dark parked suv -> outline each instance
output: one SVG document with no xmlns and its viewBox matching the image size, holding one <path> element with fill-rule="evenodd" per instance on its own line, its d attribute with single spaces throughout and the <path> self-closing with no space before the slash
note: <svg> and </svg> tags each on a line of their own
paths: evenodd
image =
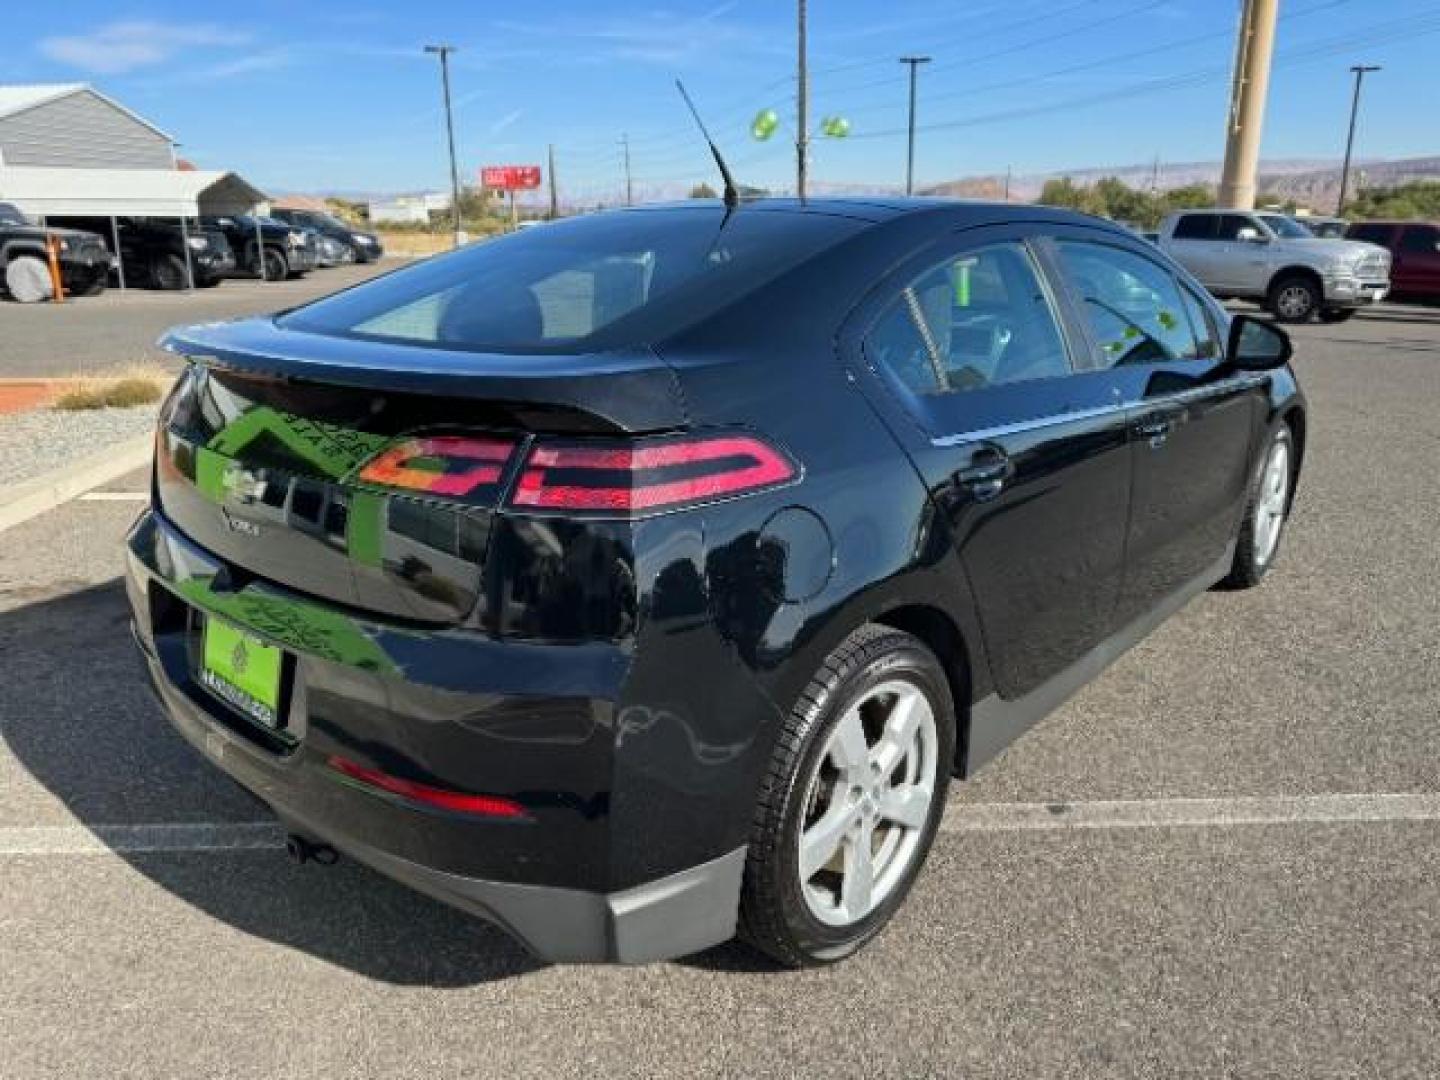
<svg viewBox="0 0 1440 1080">
<path fill-rule="evenodd" d="M 214 228 L 202 228 L 193 223 L 184 229 L 176 220 L 121 217 L 116 220 L 115 229 L 119 234 L 120 258 L 127 286 L 143 286 L 165 290 L 186 289 L 192 272 L 195 286 L 212 287 L 235 269 L 236 260 L 224 233 Z M 61 222 L 99 235 L 109 249 L 113 248 L 110 219 L 72 218 Z"/>
<path fill-rule="evenodd" d="M 1440 301 L 1440 223 L 1413 221 L 1370 221 L 1351 224 L 1346 233 L 1347 238 L 1366 241 L 1388 249 L 1392 255 L 1392 289 L 1397 298 L 1432 302 Z"/>
<path fill-rule="evenodd" d="M 265 217 L 256 218 L 247 215 L 208 217 L 201 220 L 205 228 L 218 231 L 224 235 L 235 255 L 238 272 L 274 281 L 300 277 L 317 267 L 317 253 L 303 231 Z"/>
<path fill-rule="evenodd" d="M 378 260 L 383 254 L 383 247 L 375 233 L 354 228 L 329 213 L 302 210 L 276 209 L 271 211 L 274 218 L 300 228 L 310 228 L 349 247 L 353 251 L 355 263 L 366 263 Z"/>
<path fill-rule="evenodd" d="M 205 756 L 275 808 L 299 858 L 340 852 L 505 927 L 545 959 L 641 961 L 687 954 L 739 934 L 786 965 L 840 960 L 878 933 L 902 903 L 935 837 L 951 775 L 967 777 L 1201 590 L 1256 585 L 1274 561 L 1306 442 L 1306 413 L 1282 330 L 1226 312 L 1160 251 L 1123 229 L 1070 212 L 1010 205 L 816 199 L 658 207 L 577 217 L 439 257 L 280 315 L 174 330 L 165 344 L 191 362 L 162 409 L 152 503 L 126 539 L 135 635 L 170 720 Z"/>
<path fill-rule="evenodd" d="M 110 257 L 101 238 L 91 232 L 34 225 L 12 204 L 0 202 L 0 283 L 9 297 L 19 302 L 33 302 L 49 298 L 53 290 L 49 265 L 49 244 L 57 243 L 57 258 L 63 290 L 71 294 L 94 295 L 104 291 L 110 266 Z"/>
</svg>

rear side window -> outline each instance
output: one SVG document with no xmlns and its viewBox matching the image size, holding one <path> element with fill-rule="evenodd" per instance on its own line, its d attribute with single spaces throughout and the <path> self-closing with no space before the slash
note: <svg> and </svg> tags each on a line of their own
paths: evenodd
<svg viewBox="0 0 1440 1080">
<path fill-rule="evenodd" d="M 1427 253 L 1434 254 L 1437 250 L 1436 246 L 1440 239 L 1440 231 L 1434 228 L 1422 226 L 1410 226 L 1404 230 L 1399 247 L 1401 251 L 1413 253 Z"/>
<path fill-rule="evenodd" d="M 598 214 L 540 226 L 462 249 L 297 309 L 279 320 L 286 328 L 464 350 L 523 352 L 559 351 L 647 343 L 690 325 L 857 232 L 866 223 L 828 214 L 743 209 L 727 217 L 719 209 L 707 207 Z"/>
<path fill-rule="evenodd" d="M 1224 241 L 1238 240 L 1241 230 L 1248 229 L 1258 232 L 1263 232 L 1258 222 L 1247 215 L 1225 214 L 1218 216 L 1218 223 L 1216 229 L 1216 239 Z"/>
<path fill-rule="evenodd" d="M 1063 240 L 1057 244 L 1066 273 L 1081 301 L 1107 367 L 1194 359 L 1201 355 L 1201 348 L 1177 284 L 1172 275 L 1161 266 L 1126 249 L 1098 243 Z"/>
<path fill-rule="evenodd" d="M 1173 234 L 1174 239 L 1195 240 L 1209 240 L 1214 238 L 1215 215 L 1190 214 L 1181 216 L 1177 221 Z"/>
<path fill-rule="evenodd" d="M 1384 246 L 1389 246 L 1392 230 L 1390 226 L 1370 224 L 1357 224 L 1350 226 L 1347 232 L 1348 238 L 1367 241 Z"/>
<path fill-rule="evenodd" d="M 892 299 L 865 339 L 866 358 L 918 395 L 935 395 L 1069 374 L 1070 366 L 1056 318 L 1026 248 L 1016 243 L 1004 243 L 976 249 L 953 257 L 910 282 Z"/>
</svg>

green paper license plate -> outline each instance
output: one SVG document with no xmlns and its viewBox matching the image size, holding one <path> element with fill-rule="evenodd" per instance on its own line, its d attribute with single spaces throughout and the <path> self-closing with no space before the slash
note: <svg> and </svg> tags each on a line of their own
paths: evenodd
<svg viewBox="0 0 1440 1080">
<path fill-rule="evenodd" d="M 201 679 L 207 689 L 243 713 L 270 728 L 278 728 L 283 651 L 278 648 L 264 644 L 244 631 L 220 619 L 208 618 L 205 622 Z"/>
</svg>

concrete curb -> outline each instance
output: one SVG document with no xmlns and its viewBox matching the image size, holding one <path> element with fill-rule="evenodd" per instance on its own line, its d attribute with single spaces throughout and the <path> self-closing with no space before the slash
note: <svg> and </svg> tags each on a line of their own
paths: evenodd
<svg viewBox="0 0 1440 1080">
<path fill-rule="evenodd" d="M 152 433 L 146 433 L 112 445 L 98 452 L 37 478 L 0 489 L 0 532 L 54 508 L 93 488 L 109 482 L 149 463 L 153 454 L 154 437 Z"/>
</svg>

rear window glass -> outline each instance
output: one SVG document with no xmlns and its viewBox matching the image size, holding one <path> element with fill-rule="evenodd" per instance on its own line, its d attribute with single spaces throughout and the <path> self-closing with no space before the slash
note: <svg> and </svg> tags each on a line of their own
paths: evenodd
<svg viewBox="0 0 1440 1080">
<path fill-rule="evenodd" d="M 779 274 L 853 234 L 866 223 L 833 215 L 742 208 L 727 218 L 717 207 L 598 214 L 539 226 L 442 256 L 295 310 L 279 320 L 286 328 L 455 349 L 530 352 L 634 344 L 656 339 L 721 309 Z"/>
</svg>

